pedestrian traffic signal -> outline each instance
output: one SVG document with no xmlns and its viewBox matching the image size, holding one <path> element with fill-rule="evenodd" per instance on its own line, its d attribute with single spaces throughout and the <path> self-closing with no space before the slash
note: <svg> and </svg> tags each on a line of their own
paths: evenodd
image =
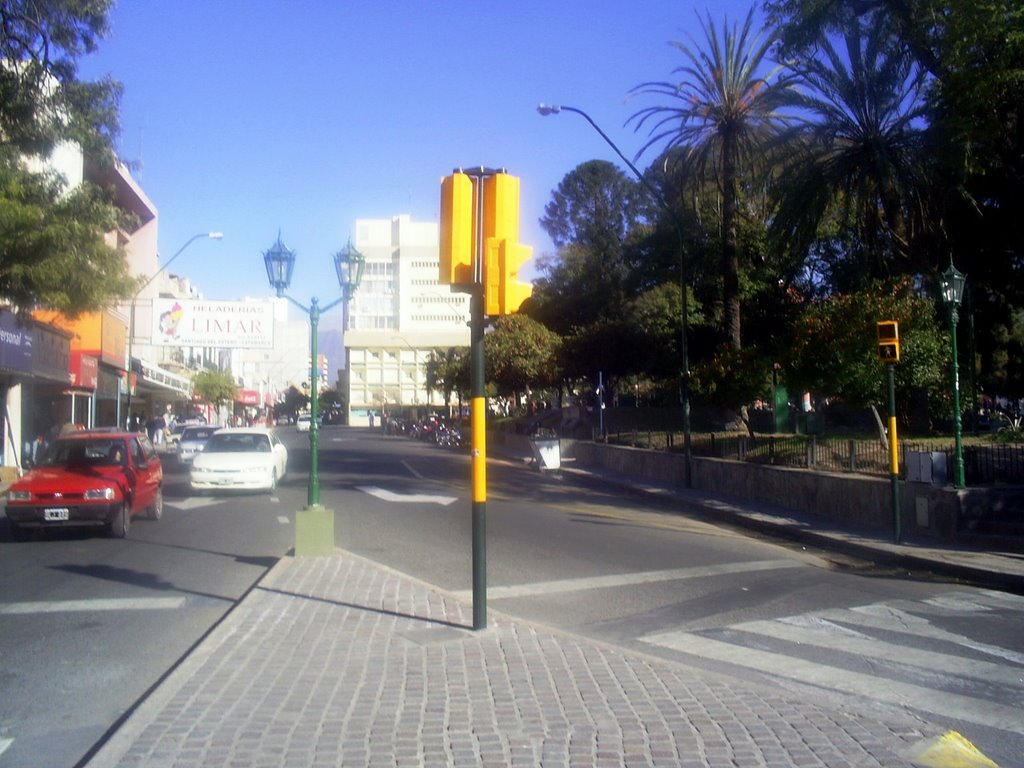
<svg viewBox="0 0 1024 768">
<path fill-rule="evenodd" d="M 475 236 L 475 200 L 473 180 L 465 173 L 454 173 L 441 181 L 440 252 L 439 282 L 443 284 L 465 285 L 474 281 L 472 260 Z"/>
<path fill-rule="evenodd" d="M 885 363 L 894 363 L 899 362 L 900 354 L 900 347 L 898 325 L 897 321 L 879 321 L 877 324 L 877 346 L 879 359 Z"/>
<path fill-rule="evenodd" d="M 485 289 L 484 293 L 485 303 L 484 313 L 491 316 L 512 314 L 518 311 L 524 301 L 532 295 L 532 283 L 518 279 L 519 271 L 532 256 L 532 248 L 518 243 L 490 238 L 486 242 L 484 271 Z"/>
<path fill-rule="evenodd" d="M 532 254 L 532 248 L 519 244 L 519 178 L 503 173 L 496 173 L 484 179 L 484 283 L 485 315 L 504 315 L 516 312 L 526 298 L 532 295 L 532 284 L 519 279 L 519 273 Z"/>
</svg>

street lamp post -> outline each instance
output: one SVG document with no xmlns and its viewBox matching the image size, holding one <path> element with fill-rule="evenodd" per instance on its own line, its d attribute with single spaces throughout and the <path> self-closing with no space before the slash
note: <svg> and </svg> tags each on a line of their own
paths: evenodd
<svg viewBox="0 0 1024 768">
<path fill-rule="evenodd" d="M 682 392 L 685 480 L 685 487 L 692 488 L 692 469 L 690 407 L 690 389 L 687 340 L 688 336 L 688 297 L 684 274 L 684 250 L 683 229 L 677 213 L 668 203 L 664 197 L 634 165 L 608 136 L 586 112 L 574 107 L 541 103 L 536 109 L 543 116 L 564 112 L 573 112 L 584 118 L 614 151 L 669 216 L 676 230 L 679 244 L 680 282 L 682 297 L 682 309 L 681 338 Z"/>
<path fill-rule="evenodd" d="M 128 339 L 127 348 L 127 363 L 128 367 L 127 378 L 126 427 L 130 429 L 131 425 L 131 415 L 132 393 L 131 382 L 133 343 L 135 332 L 135 317 L 136 303 L 141 293 L 190 245 L 196 240 L 204 238 L 219 240 L 223 239 L 223 232 L 215 232 L 197 233 L 190 238 L 170 257 L 165 264 L 146 280 L 132 298 L 130 306 Z"/>
<path fill-rule="evenodd" d="M 365 264 L 364 257 L 348 243 L 346 248 L 333 256 L 339 285 L 343 291 L 341 297 L 321 308 L 316 297 L 312 298 L 308 308 L 284 292 L 290 284 L 295 262 L 295 253 L 284 245 L 279 234 L 277 242 L 263 254 L 269 282 L 279 298 L 285 298 L 309 316 L 310 324 L 310 365 L 310 468 L 307 493 L 307 507 L 296 516 L 296 556 L 331 554 L 334 545 L 333 524 L 333 511 L 321 507 L 318 465 L 319 415 L 318 378 L 316 374 L 318 322 L 321 314 L 343 302 L 347 304 L 359 286 Z"/>
<path fill-rule="evenodd" d="M 962 425 L 960 405 L 957 336 L 958 308 L 961 303 L 966 282 L 966 275 L 956 270 L 951 258 L 949 267 L 941 276 L 941 289 L 942 299 L 948 310 L 951 334 L 953 407 L 955 450 L 954 484 L 956 488 L 964 488 L 965 484 L 962 445 Z"/>
</svg>

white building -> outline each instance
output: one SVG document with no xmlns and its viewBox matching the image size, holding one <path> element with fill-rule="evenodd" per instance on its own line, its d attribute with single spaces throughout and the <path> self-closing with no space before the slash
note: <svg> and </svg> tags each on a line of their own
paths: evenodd
<svg viewBox="0 0 1024 768">
<path fill-rule="evenodd" d="M 273 347 L 269 349 L 235 349 L 225 350 L 224 368 L 229 368 L 241 390 L 257 394 L 259 406 L 271 405 L 292 386 L 302 391 L 303 384 L 310 383 L 309 353 L 310 329 L 307 315 L 295 320 L 289 318 L 289 301 L 284 298 L 274 298 L 274 324 Z M 266 301 L 266 298 L 248 299 L 242 301 Z"/>
<path fill-rule="evenodd" d="M 378 418 L 383 411 L 413 415 L 443 408 L 443 394 L 428 390 L 425 381 L 425 366 L 431 351 L 470 346 L 469 295 L 450 292 L 450 287 L 439 283 L 439 230 L 437 222 L 413 222 L 407 214 L 387 220 L 357 219 L 354 246 L 366 259 L 362 282 L 349 305 L 345 337 L 349 425 L 367 425 L 372 411 Z"/>
</svg>

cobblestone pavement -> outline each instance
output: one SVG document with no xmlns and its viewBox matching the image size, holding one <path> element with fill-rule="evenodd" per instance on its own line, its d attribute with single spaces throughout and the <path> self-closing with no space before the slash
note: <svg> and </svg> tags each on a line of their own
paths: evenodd
<svg viewBox="0 0 1024 768">
<path fill-rule="evenodd" d="M 492 612 L 487 630 L 472 632 L 472 607 L 431 586 L 341 550 L 329 557 L 283 558 L 248 596 L 140 706 L 89 763 L 90 768 L 136 765 L 157 768 L 208 766 L 583 766 L 909 766 L 912 746 L 940 735 L 939 727 L 904 714 L 862 714 L 702 673 L 694 668 L 619 649 Z"/>
</svg>

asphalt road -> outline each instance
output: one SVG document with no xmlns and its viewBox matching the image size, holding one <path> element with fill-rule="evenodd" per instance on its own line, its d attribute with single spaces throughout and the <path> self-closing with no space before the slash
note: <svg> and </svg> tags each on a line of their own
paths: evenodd
<svg viewBox="0 0 1024 768">
<path fill-rule="evenodd" d="M 585 486 L 569 476 L 555 478 L 514 462 L 494 461 L 489 465 L 486 546 L 488 608 L 694 667 L 694 673 L 784 688 L 827 700 L 854 713 L 897 707 L 957 730 L 1003 766 L 1024 752 L 1024 598 L 875 569 L 870 564 L 761 539 L 692 519 L 624 492 Z M 294 511 L 305 505 L 308 438 L 285 426 L 280 430 L 290 450 L 290 477 L 275 494 L 193 499 L 170 460 L 164 520 L 137 521 L 127 542 L 74 534 L 20 544 L 0 543 L 0 577 L 5 588 L 0 607 L 0 737 L 0 768 L 25 765 L 73 765 L 219 620 L 293 543 Z M 321 431 L 320 500 L 336 512 L 336 545 L 472 600 L 472 542 L 469 455 L 417 441 L 358 429 L 327 427 Z"/>
</svg>

